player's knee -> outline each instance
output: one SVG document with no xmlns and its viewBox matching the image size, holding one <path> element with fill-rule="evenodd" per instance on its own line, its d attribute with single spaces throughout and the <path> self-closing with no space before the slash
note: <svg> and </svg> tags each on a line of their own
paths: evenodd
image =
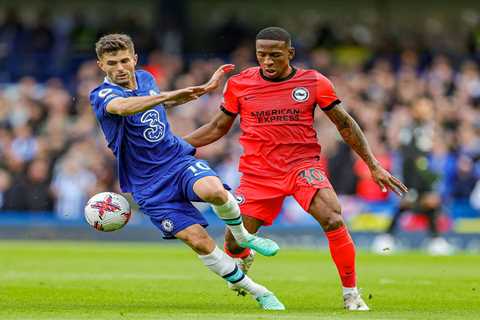
<svg viewBox="0 0 480 320">
<path fill-rule="evenodd" d="M 218 184 L 215 184 L 208 186 L 204 193 L 203 198 L 206 201 L 213 204 L 217 205 L 221 205 L 227 202 L 228 198 L 228 194 L 227 192 L 222 185 Z"/>
<path fill-rule="evenodd" d="M 332 208 L 327 210 L 326 209 L 324 220 L 323 218 L 320 222 L 324 231 L 331 231 L 339 228 L 345 224 L 341 215 L 341 209 L 339 208 Z"/>
</svg>

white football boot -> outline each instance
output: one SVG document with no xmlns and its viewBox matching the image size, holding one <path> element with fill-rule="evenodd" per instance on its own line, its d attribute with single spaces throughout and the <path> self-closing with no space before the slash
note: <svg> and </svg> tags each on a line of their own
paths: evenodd
<svg viewBox="0 0 480 320">
<path fill-rule="evenodd" d="M 249 255 L 247 257 L 243 258 L 234 258 L 234 260 L 238 267 L 242 270 L 244 274 L 247 274 L 254 261 L 255 254 L 255 250 L 251 250 Z M 239 288 L 229 282 L 227 282 L 228 286 L 228 288 L 236 292 L 238 296 L 246 296 L 247 292 L 241 288 Z"/>
<path fill-rule="evenodd" d="M 344 302 L 344 308 L 349 311 L 366 311 L 370 310 L 369 308 L 361 297 L 359 292 L 355 292 L 357 293 L 350 293 L 346 294 L 343 296 Z"/>
</svg>

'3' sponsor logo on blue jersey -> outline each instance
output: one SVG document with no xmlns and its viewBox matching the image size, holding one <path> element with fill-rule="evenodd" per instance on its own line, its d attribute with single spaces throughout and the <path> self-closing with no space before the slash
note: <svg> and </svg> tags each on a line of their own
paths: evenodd
<svg viewBox="0 0 480 320">
<path fill-rule="evenodd" d="M 165 124 L 160 121 L 160 115 L 158 111 L 154 109 L 152 109 L 145 112 L 142 116 L 140 120 L 143 124 L 144 123 L 148 124 L 148 128 L 144 129 L 143 135 L 146 140 L 150 142 L 157 142 L 163 139 L 165 132 Z"/>
<path fill-rule="evenodd" d="M 140 120 L 142 123 L 146 123 L 149 127 L 143 131 L 143 135 L 146 140 L 150 142 L 157 142 L 163 139 L 165 132 L 165 124 L 160 121 L 160 115 L 158 111 L 154 109 L 152 109 L 145 112 L 142 116 Z M 155 90 L 150 90 L 148 95 L 152 96 L 159 95 Z"/>
</svg>

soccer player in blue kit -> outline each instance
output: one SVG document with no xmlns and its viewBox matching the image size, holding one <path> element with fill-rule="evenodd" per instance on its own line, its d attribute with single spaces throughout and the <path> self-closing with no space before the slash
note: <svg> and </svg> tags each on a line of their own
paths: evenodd
<svg viewBox="0 0 480 320">
<path fill-rule="evenodd" d="M 215 172 L 209 167 L 207 162 L 194 157 L 195 148 L 180 138 L 171 133 L 167 119 L 165 109 L 187 102 L 218 87 L 221 77 L 234 66 L 228 65 L 221 66 L 214 74 L 207 84 L 168 92 L 160 92 L 151 74 L 142 70 L 136 70 L 137 57 L 131 37 L 124 34 L 109 34 L 100 38 L 96 44 L 97 64 L 106 76 L 104 82 L 90 93 L 90 102 L 110 148 L 117 159 L 120 185 L 123 192 L 130 192 L 142 210 L 163 233 L 166 238 L 176 238 L 181 240 L 195 251 L 206 267 L 229 282 L 251 294 L 264 310 L 283 310 L 284 306 L 267 288 L 254 282 L 239 269 L 233 259 L 220 250 L 205 229 L 207 222 L 197 209 L 192 205 L 190 201 L 204 201 L 210 203 L 216 213 L 226 224 L 240 246 L 253 249 L 263 255 L 273 256 L 279 249 L 275 242 L 251 234 L 244 228 L 240 210 L 233 195 L 227 191 Z"/>
</svg>

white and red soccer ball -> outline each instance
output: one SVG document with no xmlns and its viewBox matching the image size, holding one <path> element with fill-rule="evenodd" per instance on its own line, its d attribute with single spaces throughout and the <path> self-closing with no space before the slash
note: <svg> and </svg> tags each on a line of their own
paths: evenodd
<svg viewBox="0 0 480 320">
<path fill-rule="evenodd" d="M 86 205 L 84 210 L 86 221 L 96 230 L 108 232 L 117 230 L 126 225 L 130 218 L 131 214 L 131 209 L 127 200 L 121 195 L 111 192 L 102 192 L 104 193 L 99 193 L 90 198 Z"/>
</svg>

